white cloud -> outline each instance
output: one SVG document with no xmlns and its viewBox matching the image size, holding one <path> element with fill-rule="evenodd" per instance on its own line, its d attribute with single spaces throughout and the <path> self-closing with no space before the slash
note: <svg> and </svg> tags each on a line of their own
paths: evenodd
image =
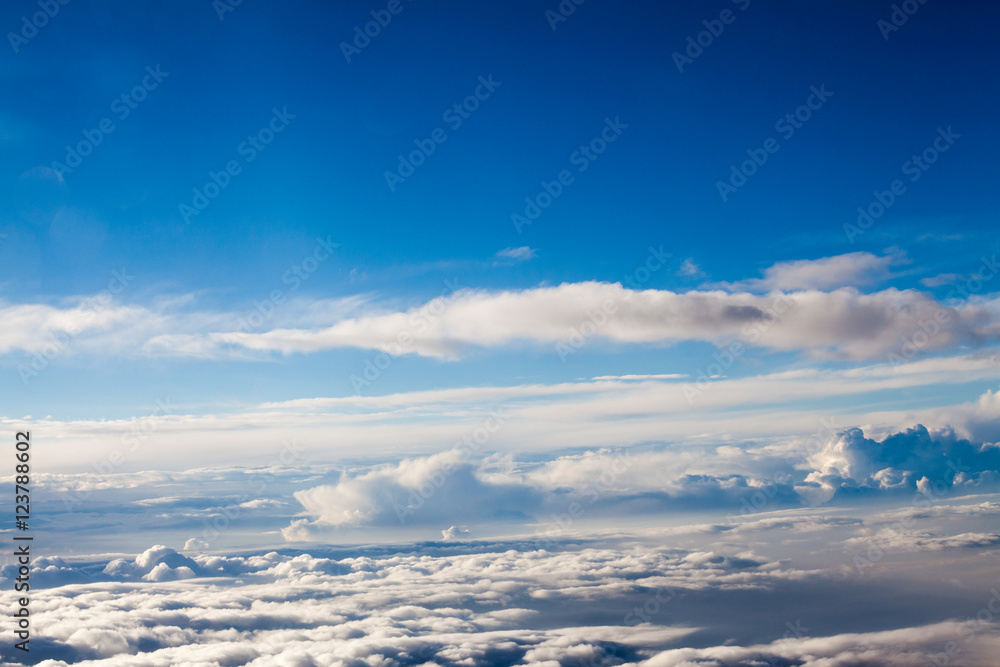
<svg viewBox="0 0 1000 667">
<path fill-rule="evenodd" d="M 46 474 L 110 469 L 137 486 L 148 482 L 145 477 L 127 477 L 137 470 L 160 470 L 162 478 L 182 460 L 197 460 L 206 466 L 230 464 L 234 457 L 249 466 L 265 465 L 280 453 L 282 441 L 298 441 L 302 460 L 316 466 L 364 451 L 371 456 L 430 454 L 451 446 L 480 428 L 491 410 L 499 409 L 506 422 L 490 439 L 489 450 L 543 451 L 669 441 L 700 445 L 753 439 L 806 438 L 820 427 L 820 418 L 834 418 L 838 430 L 862 425 L 867 433 L 885 435 L 922 422 L 932 430 L 952 426 L 958 435 L 981 442 L 1000 442 L 1000 398 L 992 390 L 969 402 L 943 404 L 967 383 L 1000 382 L 1000 366 L 993 355 L 972 354 L 960 357 L 928 358 L 895 366 L 880 364 L 827 370 L 805 369 L 706 381 L 692 403 L 684 391 L 702 381 L 694 373 L 690 379 L 608 379 L 550 384 L 448 388 L 381 395 L 304 398 L 228 412 L 194 414 L 173 405 L 166 415 L 155 411 L 146 416 L 114 420 L 0 419 L 8 430 L 43 429 L 50 435 L 52 460 L 45 465 Z M 937 404 L 917 409 L 872 412 L 870 407 L 877 392 L 955 386 Z M 96 490 L 109 483 L 106 475 L 93 474 L 60 481 L 69 492 Z M 820 412 L 799 404 L 819 400 L 829 407 Z M 108 462 L 115 456 L 125 458 L 120 466 Z"/>
<path fill-rule="evenodd" d="M 692 258 L 687 258 L 682 263 L 677 272 L 677 275 L 688 278 L 698 278 L 706 276 L 703 270 L 694 262 Z"/>
<path fill-rule="evenodd" d="M 445 540 L 453 540 L 468 537 L 471 535 L 471 531 L 465 528 L 456 526 L 452 526 L 447 529 L 441 531 L 442 539 Z"/>
<path fill-rule="evenodd" d="M 948 549 L 979 548 L 1000 545 L 1000 535 L 992 533 L 976 533 L 970 532 L 953 535 L 940 536 L 924 531 L 902 531 L 886 528 L 861 537 L 852 538 L 844 542 L 845 547 L 860 547 L 867 548 L 875 544 L 882 549 L 905 552 L 926 551 L 938 551 Z"/>
<path fill-rule="evenodd" d="M 880 257 L 868 252 L 854 252 L 815 260 L 799 260 L 779 262 L 764 270 L 764 278 L 721 284 L 735 290 L 766 291 L 828 290 L 846 287 L 861 287 L 881 283 L 891 277 L 889 268 L 906 260 L 900 254 L 893 254 Z"/>
<path fill-rule="evenodd" d="M 969 280 L 977 277 L 973 275 L 963 275 L 951 273 L 946 273 L 931 277 L 923 278 L 920 281 L 921 284 L 930 288 L 934 288 Z"/>
<path fill-rule="evenodd" d="M 621 380 L 626 381 L 649 380 L 681 379 L 689 377 L 687 374 L 650 374 L 646 375 L 638 374 L 628 374 L 630 375 L 610 376 L 597 376 L 591 379 L 596 381 L 605 380 Z"/>
<path fill-rule="evenodd" d="M 534 258 L 538 252 L 528 246 L 516 247 L 518 248 L 509 247 L 499 251 L 495 254 L 497 258 L 516 261 L 525 261 Z"/>
<path fill-rule="evenodd" d="M 513 291 L 462 290 L 409 309 L 376 309 L 367 296 L 315 301 L 294 299 L 261 315 L 252 309 L 245 313 L 195 311 L 193 298 L 174 299 L 146 307 L 81 299 L 64 307 L 42 304 L 0 304 L 0 353 L 34 352 L 44 345 L 92 354 L 171 356 L 202 358 L 261 359 L 272 353 L 306 353 L 349 347 L 454 359 L 475 348 L 488 349 L 520 344 L 550 345 L 567 344 L 575 333 L 601 314 L 588 339 L 624 345 L 705 341 L 723 346 L 737 340 L 746 346 L 846 359 L 870 359 L 896 352 L 903 341 L 916 341 L 921 354 L 1000 339 L 1000 306 L 994 297 L 980 296 L 947 307 L 921 291 L 888 289 L 865 294 L 843 284 L 867 284 L 864 279 L 885 270 L 896 258 L 856 253 L 822 260 L 781 263 L 767 270 L 765 279 L 727 285 L 728 290 L 676 292 L 664 290 L 633 290 L 616 283 L 581 282 Z M 758 288 L 774 292 L 766 295 L 730 290 Z"/>
<path fill-rule="evenodd" d="M 819 356 L 847 359 L 870 359 L 900 351 L 901 340 L 920 339 L 918 350 L 923 353 L 996 340 L 1000 334 L 1000 317 L 993 301 L 947 307 L 918 291 L 889 289 L 865 295 L 847 287 L 832 292 L 812 291 L 765 295 L 716 291 L 694 291 L 681 294 L 660 290 L 631 291 L 618 284 L 578 283 L 512 292 L 466 292 L 408 311 L 372 315 L 344 320 L 323 329 L 277 329 L 245 336 L 221 333 L 204 336 L 196 342 L 163 338 L 152 341 L 161 353 L 191 354 L 196 347 L 206 353 L 227 343 L 258 352 L 305 353 L 341 347 L 377 349 L 394 355 L 411 353 L 430 357 L 457 358 L 470 348 L 492 348 L 521 343 L 551 345 L 568 344 L 573 334 L 596 313 L 612 312 L 596 325 L 590 338 L 621 344 L 657 344 L 696 340 L 723 345 L 734 341 L 775 350 L 803 351 Z M 441 314 L 427 317 L 428 310 Z"/>
<path fill-rule="evenodd" d="M 147 581 L 154 581 L 159 582 L 193 578 L 200 569 L 196 562 L 178 553 L 174 549 L 161 545 L 157 545 L 146 550 L 135 557 L 134 561 L 130 562 L 125 559 L 117 559 L 109 562 L 103 570 L 104 574 L 117 579 L 133 580 L 137 578 Z"/>
<path fill-rule="evenodd" d="M 323 548 L 304 553 L 217 554 L 195 556 L 189 569 L 197 576 L 137 579 L 135 571 L 118 572 L 96 581 L 80 577 L 72 585 L 32 588 L 32 623 L 45 631 L 32 638 L 32 654 L 47 665 L 204 664 L 288 665 L 387 664 L 563 664 L 570 660 L 608 667 L 625 663 L 644 666 L 798 664 L 819 667 L 858 664 L 925 665 L 951 642 L 961 649 L 961 665 L 990 666 L 1000 646 L 990 592 L 975 586 L 937 591 L 930 581 L 918 587 L 895 576 L 864 584 L 877 587 L 878 594 L 865 596 L 865 588 L 835 572 L 803 569 L 787 560 L 745 551 L 744 539 L 764 544 L 778 541 L 772 528 L 768 535 L 748 533 L 729 545 L 726 534 L 699 533 L 712 547 L 690 548 L 624 533 L 602 543 L 595 536 L 573 537 L 553 550 L 540 550 L 517 540 Z M 160 546 L 123 562 L 164 565 L 171 553 Z M 938 576 L 955 564 L 935 561 L 935 551 L 913 554 Z M 94 566 L 92 557 L 60 564 L 64 570 L 82 572 Z M 964 623 L 948 617 L 957 602 L 971 620 Z M 855 613 L 860 600 L 865 600 L 866 616 Z M 803 608 L 802 599 L 825 602 Z"/>
<path fill-rule="evenodd" d="M 682 446 L 593 451 L 525 461 L 511 456 L 483 458 L 468 448 L 368 468 L 343 477 L 335 484 L 318 486 L 295 494 L 309 519 L 296 519 L 283 531 L 286 538 L 295 541 L 325 540 L 343 526 L 439 525 L 448 521 L 480 526 L 501 521 L 537 522 L 590 521 L 606 517 L 632 517 L 695 509 L 735 513 L 759 496 L 763 501 L 755 510 L 828 503 L 838 507 L 859 497 L 893 496 L 910 498 L 919 493 L 931 498 L 944 494 L 982 493 L 1000 488 L 1000 448 L 959 440 L 950 431 L 932 436 L 922 425 L 875 441 L 856 428 L 816 443 L 819 447 L 779 448 L 746 444 L 741 447 L 717 447 L 714 452 Z"/>
<path fill-rule="evenodd" d="M 714 667 L 739 667 L 745 665 L 794 664 L 806 667 L 847 667 L 851 665 L 891 665 L 899 667 L 923 667 L 931 663 L 930 655 L 949 664 L 957 653 L 945 654 L 945 647 L 952 644 L 962 651 L 960 664 L 970 667 L 984 667 L 991 664 L 990 652 L 1000 649 L 1000 639 L 996 627 L 987 625 L 985 636 L 975 637 L 976 624 L 949 621 L 931 625 L 879 632 L 849 633 L 825 637 L 787 637 L 769 644 L 750 646 L 719 646 L 708 648 L 689 648 L 668 650 L 641 664 L 645 667 L 693 667 L 697 665 L 710 665 Z"/>
</svg>

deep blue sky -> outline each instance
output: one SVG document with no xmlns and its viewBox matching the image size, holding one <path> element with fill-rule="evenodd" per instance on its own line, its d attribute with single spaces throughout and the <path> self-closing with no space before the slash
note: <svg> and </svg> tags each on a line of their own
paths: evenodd
<svg viewBox="0 0 1000 667">
<path fill-rule="evenodd" d="M 994 35 L 1000 8 L 983 2 L 928 2 L 886 41 L 875 22 L 890 18 L 891 2 L 810 3 L 652 2 L 585 2 L 553 32 L 544 14 L 558 3 L 402 1 L 403 11 L 348 65 L 338 46 L 386 4 L 246 1 L 220 19 L 209 0 L 170 3 L 71 1 L 16 53 L 5 43 L 0 64 L 6 94 L 0 110 L 0 284 L 7 302 L 56 304 L 64 297 L 94 294 L 123 266 L 136 278 L 118 298 L 125 304 L 147 305 L 158 298 L 196 294 L 203 309 L 241 313 L 281 283 L 283 273 L 311 252 L 317 235 L 343 246 L 296 294 L 317 299 L 365 294 L 402 308 L 441 293 L 446 278 L 474 288 L 515 289 L 589 280 L 616 282 L 643 262 L 651 245 L 673 253 L 675 263 L 644 286 L 685 292 L 703 282 L 751 279 L 776 262 L 898 247 L 914 262 L 887 284 L 921 289 L 920 278 L 974 272 L 984 251 L 996 252 L 997 52 Z M 342 350 L 270 363 L 66 359 L 13 403 L 18 409 L 98 415 L 116 401 L 152 402 L 134 395 L 184 380 L 193 402 L 248 401 L 350 392 L 345 377 L 371 354 L 363 350 Z M 382 391 L 442 384 L 555 380 L 613 372 L 693 372 L 684 343 L 667 351 L 623 350 L 561 363 L 550 351 L 503 351 L 459 365 L 405 357 L 403 376 L 386 379 Z M 856 244 L 849 244 L 841 226 L 900 174 L 901 165 L 949 126 L 962 137 Z M 609 116 L 629 127 L 530 227 L 517 234 L 509 217 L 569 164 L 572 152 L 598 135 Z M 781 149 L 724 204 L 715 183 L 771 136 Z M 116 128 L 61 184 L 46 170 L 107 116 Z M 189 225 L 177 208 L 234 158 L 243 172 Z M 440 126 L 449 138 L 393 193 L 383 173 Z M 671 57 L 726 8 L 737 17 L 681 74 Z M 252 163 L 243 162 L 236 146 L 268 123 L 274 107 L 297 116 Z M 502 84 L 456 131 L 447 127 L 441 113 L 473 92 L 481 75 Z M 788 140 L 773 125 L 822 85 L 834 95 Z M 110 104 L 157 66 L 170 75 L 122 121 Z M 0 28 L 19 32 L 22 17 L 39 10 L 35 3 L 17 1 L 0 9 Z M 495 252 L 526 245 L 538 253 L 530 262 L 494 262 Z M 690 257 L 704 273 L 691 278 L 676 271 Z M 15 351 L 4 359 L 11 375 L 26 355 Z"/>
</svg>

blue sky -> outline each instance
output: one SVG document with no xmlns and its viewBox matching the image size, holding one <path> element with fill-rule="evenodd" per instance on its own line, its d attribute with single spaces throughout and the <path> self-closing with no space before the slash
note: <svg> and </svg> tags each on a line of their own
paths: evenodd
<svg viewBox="0 0 1000 667">
<path fill-rule="evenodd" d="M 753 278 L 777 262 L 898 249 L 908 262 L 876 286 L 948 292 L 920 285 L 921 278 L 976 272 L 982 253 L 995 251 L 996 191 L 990 169 L 998 139 L 992 112 L 995 92 L 988 84 L 998 60 L 988 28 L 997 9 L 971 4 L 924 6 L 886 40 L 876 23 L 892 10 L 867 3 L 778 10 L 762 3 L 582 5 L 553 30 L 541 4 L 518 3 L 472 10 L 442 3 L 401 3 L 401 11 L 348 64 L 341 48 L 380 6 L 243 3 L 220 16 L 210 3 L 181 3 L 170 8 L 73 2 L 2 62 L 9 97 L 3 110 L 2 282 L 8 303 L 48 303 L 101 291 L 117 269 L 135 277 L 115 302 L 144 307 L 159 299 L 196 298 L 198 310 L 246 315 L 273 289 L 288 289 L 281 276 L 311 253 L 318 236 L 342 245 L 292 296 L 314 300 L 359 297 L 388 308 L 418 305 L 448 289 L 445 280 L 473 289 L 513 290 L 586 281 L 617 282 L 643 264 L 652 245 L 673 256 L 643 287 L 684 292 L 708 283 Z M 62 353 L 42 375 L 10 392 L 6 413 L 98 418 L 131 415 L 168 393 L 196 406 L 350 393 L 349 375 L 367 359 L 365 350 L 341 348 L 264 363 Z M 374 392 L 485 383 L 546 382 L 624 373 L 692 373 L 712 346 L 682 341 L 673 345 L 589 349 L 564 364 L 549 348 L 494 349 L 457 364 L 402 357 Z M 853 244 L 842 227 L 899 177 L 904 163 L 949 126 L 960 138 Z M 553 204 L 519 234 L 510 218 L 565 168 L 576 174 Z M 384 174 L 440 126 L 448 136 L 415 172 L 390 192 Z M 724 203 L 716 185 L 770 137 L 780 148 Z M 188 224 L 179 209 L 232 159 L 241 173 Z M 106 117 L 115 127 L 79 166 L 60 178 L 49 170 Z M 628 126 L 581 174 L 570 160 L 575 150 L 599 135 L 608 117 Z M 673 57 L 727 8 L 732 22 L 680 73 Z M 250 163 L 237 147 L 269 122 L 275 108 L 296 116 Z M 481 75 L 500 83 L 455 130 L 441 114 L 475 92 Z M 833 93 L 791 137 L 774 124 L 808 100 L 811 86 Z M 118 99 L 145 79 L 155 85 L 124 119 Z M 16 27 L 34 5 L 5 7 L 1 23 Z M 496 261 L 496 252 L 524 246 L 533 251 L 527 261 Z M 10 350 L 2 361 L 14 380 L 25 351 Z M 780 354 L 761 356 L 762 369 L 797 361 Z M 677 274 L 686 259 L 693 261 L 691 276 Z M 147 77 L 147 66 L 165 72 L 160 81 Z"/>
<path fill-rule="evenodd" d="M 400 420 L 403 435 L 418 423 L 460 429 L 493 404 L 474 393 L 505 389 L 559 406 L 563 389 L 635 393 L 654 405 L 659 391 L 704 420 L 679 429 L 672 416 L 614 407 L 605 419 L 652 422 L 652 427 L 621 431 L 618 445 L 713 433 L 713 419 L 736 420 L 718 439 L 758 436 L 751 424 L 774 410 L 796 415 L 782 433 L 813 428 L 819 412 L 842 415 L 846 426 L 908 427 L 927 411 L 972 404 L 995 388 L 996 286 L 984 273 L 996 251 L 995 90 L 989 84 L 999 59 L 989 30 L 998 10 L 973 3 L 922 5 L 897 31 L 882 33 L 893 8 L 861 2 L 781 10 L 761 2 L 582 4 L 561 22 L 546 17 L 557 5 L 514 3 L 485 7 L 402 1 L 392 15 L 383 5 L 244 2 L 226 12 L 209 2 L 108 5 L 78 1 L 62 6 L 36 34 L 22 25 L 36 5 L 8 5 L 0 18 L 10 32 L 1 71 L 10 92 L 2 110 L 2 242 L 4 415 L 12 424 L 51 417 L 54 429 L 99 448 L 166 399 L 178 420 L 218 419 L 250 439 L 271 406 L 342 400 L 345 413 Z M 574 447 L 573 438 L 545 439 L 556 426 L 541 419 L 514 448 Z M 388 451 L 440 451 L 442 435 L 396 440 Z M 392 18 L 362 49 L 346 50 L 374 13 Z M 767 389 L 797 373 L 821 377 L 808 392 Z M 528 226 L 515 223 L 547 189 L 558 194 Z M 743 393 L 739 400 L 701 399 L 710 381 Z M 870 227 L 852 232 L 859 209 L 888 203 Z M 329 405 L 310 405 L 290 430 L 328 418 Z M 459 411 L 424 402 L 429 390 L 455 393 Z M 413 173 L 399 170 L 399 157 L 433 144 Z M 905 356 L 906 373 L 889 363 L 915 335 L 930 336 Z M 396 396 L 405 409 L 384 413 L 364 400 Z M 779 296 L 794 304 L 787 318 L 769 310 Z M 711 366 L 735 341 L 741 346 L 730 364 Z M 321 451 L 333 428 L 304 436 Z M 360 432 L 344 447 L 366 447 Z M 217 459 L 234 455 L 220 442 Z M 751 174 L 731 181 L 734 167 Z"/>
<path fill-rule="evenodd" d="M 346 654 L 359 664 L 552 664 L 570 654 L 600 665 L 854 664 L 860 654 L 877 663 L 993 665 L 1000 643 L 994 608 L 1000 496 L 1000 300 L 996 27 L 1000 6 L 979 2 L 766 3 L 762 0 L 463 2 L 447 0 L 348 0 L 344 2 L 11 0 L 0 14 L 0 375 L 0 422 L 7 433 L 32 432 L 33 646 L 54 663 L 138 659 L 157 664 L 329 664 Z M 0 667 L 19 663 L 4 643 Z M 19 574 L 7 555 L 0 580 Z"/>
</svg>

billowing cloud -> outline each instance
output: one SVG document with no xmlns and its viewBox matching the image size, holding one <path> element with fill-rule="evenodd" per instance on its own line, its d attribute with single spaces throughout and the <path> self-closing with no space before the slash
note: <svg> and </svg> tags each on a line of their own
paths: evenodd
<svg viewBox="0 0 1000 667">
<path fill-rule="evenodd" d="M 540 461 L 519 461 L 510 456 L 485 459 L 472 456 L 472 449 L 454 449 L 437 455 L 378 466 L 343 477 L 335 484 L 319 486 L 294 494 L 308 518 L 295 520 L 284 531 L 285 538 L 296 541 L 326 539 L 339 526 L 439 525 L 443 523 L 486 524 L 502 520 L 558 525 L 612 516 L 639 516 L 689 509 L 714 509 L 729 516 L 764 510 L 825 504 L 839 506 L 878 496 L 941 498 L 945 493 L 956 495 L 991 492 L 1000 487 L 1000 447 L 959 439 L 949 430 L 933 436 L 922 425 L 874 441 L 856 427 L 784 457 L 785 448 L 721 446 L 711 453 L 678 447 L 589 451 Z"/>
<path fill-rule="evenodd" d="M 194 577 L 201 568 L 196 562 L 178 553 L 174 549 L 161 545 L 156 545 L 140 554 L 131 562 L 124 559 L 117 559 L 108 563 L 103 573 L 113 578 L 122 579 L 140 578 L 149 581 L 168 581 L 178 579 L 185 579 Z"/>
<path fill-rule="evenodd" d="M 821 487 L 834 502 L 880 492 L 902 492 L 941 493 L 945 490 L 982 490 L 995 488 L 1000 482 L 1000 446 L 973 443 L 957 437 L 949 431 L 932 436 L 925 427 L 919 425 L 904 432 L 893 434 L 879 442 L 865 437 L 861 429 L 852 429 L 829 441 L 827 445 L 809 458 L 813 469 L 804 482 Z"/>
</svg>

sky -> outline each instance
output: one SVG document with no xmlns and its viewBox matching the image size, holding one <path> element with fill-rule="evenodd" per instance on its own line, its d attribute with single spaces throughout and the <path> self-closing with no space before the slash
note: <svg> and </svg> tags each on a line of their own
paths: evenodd
<svg viewBox="0 0 1000 667">
<path fill-rule="evenodd" d="M 309 2 L 16 0 L 0 7 L 0 80 L 0 374 L 0 421 L 10 435 L 30 429 L 43 602 L 37 640 L 56 665 L 157 652 L 170 665 L 196 659 L 176 646 L 197 645 L 220 664 L 332 664 L 345 659 L 527 664 L 592 655 L 590 664 L 746 664 L 767 655 L 783 664 L 876 664 L 919 638 L 928 643 L 898 664 L 926 664 L 990 601 L 1000 469 L 1000 316 L 998 251 L 997 6 L 978 2 L 767 3 L 762 0 L 460 3 L 443 0 Z M 126 612 L 112 630 L 60 617 L 74 585 L 138 595 L 167 610 L 202 595 L 185 620 L 195 634 L 174 634 L 177 618 L 144 617 L 137 635 Z M 271 590 L 274 606 L 259 618 L 275 637 L 205 617 Z M 689 612 L 629 623 L 627 602 L 684 590 Z M 339 608 L 311 596 L 306 646 L 282 624 L 312 585 L 353 600 Z M 862 623 L 845 611 L 883 590 L 897 594 L 915 581 L 934 581 L 923 598 L 882 606 Z M 799 601 L 838 592 L 838 603 L 812 616 L 813 636 L 781 637 L 805 613 Z M 395 580 L 390 611 L 375 612 L 363 589 L 370 577 Z M 776 611 L 754 623 L 718 620 L 717 609 L 751 609 L 763 603 Z M 442 576 L 450 593 L 428 606 L 424 568 Z M 543 622 L 560 599 L 590 601 L 578 614 Z M 328 629 L 350 616 L 372 644 Z M 947 664 L 983 664 L 976 639 Z M 974 629 L 989 651 L 999 633 L 991 618 Z M 494 558 L 504 562 L 492 579 L 474 573 Z M 96 624 L 107 610 L 96 604 L 79 613 Z"/>
</svg>

